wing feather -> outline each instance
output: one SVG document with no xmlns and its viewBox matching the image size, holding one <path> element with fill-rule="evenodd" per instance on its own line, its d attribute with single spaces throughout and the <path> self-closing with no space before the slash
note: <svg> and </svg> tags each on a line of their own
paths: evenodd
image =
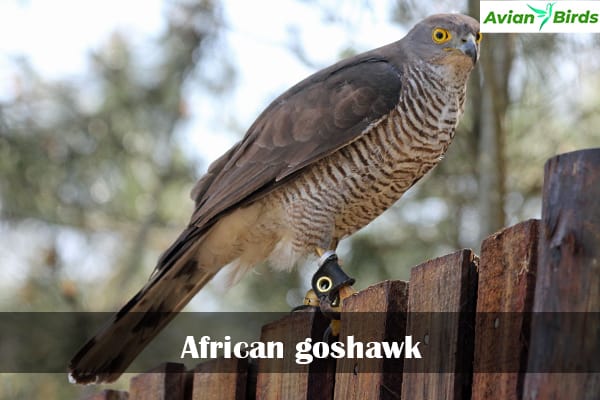
<svg viewBox="0 0 600 400">
<path fill-rule="evenodd" d="M 401 67 L 382 55 L 391 51 L 385 47 L 395 46 L 398 42 L 340 62 L 307 78 L 274 100 L 257 119 L 240 142 L 210 166 L 208 172 L 198 183 L 192 192 L 196 207 L 191 223 L 197 227 L 208 227 L 223 213 L 234 207 L 247 204 L 267 194 L 306 167 L 359 138 L 368 126 L 388 114 L 397 103 L 402 82 Z"/>
</svg>

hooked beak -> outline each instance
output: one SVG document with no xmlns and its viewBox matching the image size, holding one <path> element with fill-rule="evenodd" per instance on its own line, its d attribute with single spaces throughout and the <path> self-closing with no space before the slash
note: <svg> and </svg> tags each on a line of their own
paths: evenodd
<svg viewBox="0 0 600 400">
<path fill-rule="evenodd" d="M 467 38 L 463 40 L 462 44 L 458 49 L 466 55 L 470 57 L 474 64 L 476 64 L 478 57 L 478 49 L 475 37 L 470 33 Z"/>
</svg>

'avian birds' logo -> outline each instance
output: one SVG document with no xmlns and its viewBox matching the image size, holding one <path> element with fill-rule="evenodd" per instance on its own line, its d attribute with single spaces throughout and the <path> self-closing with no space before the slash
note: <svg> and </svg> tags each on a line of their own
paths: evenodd
<svg viewBox="0 0 600 400">
<path fill-rule="evenodd" d="M 527 4 L 528 7 L 537 14 L 537 17 L 543 19 L 540 25 L 539 30 L 540 31 L 547 22 L 551 19 L 552 15 L 552 9 L 555 3 L 555 2 L 551 3 L 547 3 L 546 6 L 545 10 L 540 9 L 530 6 L 532 5 Z"/>
<path fill-rule="evenodd" d="M 546 1 L 532 0 L 514 0 L 510 1 L 500 0 L 481 0 L 480 7 L 481 31 L 491 33 L 497 32 L 530 33 L 536 32 L 571 33 L 600 33 L 600 1 L 580 0 L 576 1 L 566 0 Z"/>
</svg>

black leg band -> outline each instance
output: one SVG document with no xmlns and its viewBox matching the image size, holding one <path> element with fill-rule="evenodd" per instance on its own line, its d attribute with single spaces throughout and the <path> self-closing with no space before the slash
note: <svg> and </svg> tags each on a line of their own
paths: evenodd
<svg viewBox="0 0 600 400">
<path fill-rule="evenodd" d="M 344 286 L 351 286 L 356 280 L 347 275 L 341 268 L 338 262 L 338 258 L 335 252 L 331 251 L 327 251 L 319 258 L 319 268 L 313 276 L 311 282 L 312 288 L 318 297 L 319 301 L 328 303 L 333 306 L 337 306 L 339 302 L 339 289 Z"/>
</svg>

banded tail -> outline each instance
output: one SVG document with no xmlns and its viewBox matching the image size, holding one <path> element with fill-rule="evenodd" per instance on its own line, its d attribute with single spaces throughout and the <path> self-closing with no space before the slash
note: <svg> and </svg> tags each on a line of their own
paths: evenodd
<svg viewBox="0 0 600 400">
<path fill-rule="evenodd" d="M 139 354 L 214 275 L 215 271 L 210 272 L 200 267 L 197 260 L 197 248 L 202 239 L 197 240 L 199 233 L 197 229 L 190 228 L 184 232 L 159 261 L 156 269 L 145 286 L 118 312 L 114 316 L 105 327 L 82 347 L 69 363 L 69 380 L 74 383 L 86 384 L 91 383 L 111 382 L 116 380 Z"/>
</svg>

